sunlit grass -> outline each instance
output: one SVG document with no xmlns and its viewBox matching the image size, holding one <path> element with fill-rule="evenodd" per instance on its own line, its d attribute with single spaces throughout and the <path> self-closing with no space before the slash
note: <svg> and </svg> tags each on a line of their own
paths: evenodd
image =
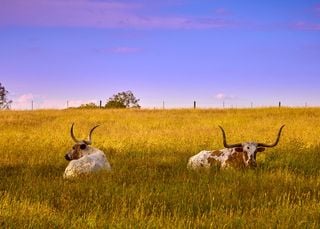
<svg viewBox="0 0 320 229">
<path fill-rule="evenodd" d="M 320 228 L 320 109 L 312 108 L 307 109 L 269 108 L 268 109 L 220 110 L 91 110 L 41 111 L 0 111 L 0 227 L 59 228 L 121 227 L 144 228 L 186 228 L 201 227 L 224 228 Z M 281 141 L 278 146 L 258 155 L 258 168 L 254 170 L 234 170 L 202 172 L 198 173 L 187 171 L 186 166 L 188 158 L 204 149 L 217 149 L 222 148 L 221 134 L 218 125 L 224 125 L 230 143 L 252 140 L 269 143 L 275 139 L 278 129 L 282 124 L 286 124 Z M 111 173 L 103 172 L 73 180 L 63 180 L 62 175 L 67 163 L 64 158 L 64 154 L 73 144 L 69 134 L 69 128 L 74 121 L 77 138 L 86 137 L 90 128 L 97 124 L 102 124 L 93 135 L 93 145 L 104 150 L 113 168 Z"/>
</svg>

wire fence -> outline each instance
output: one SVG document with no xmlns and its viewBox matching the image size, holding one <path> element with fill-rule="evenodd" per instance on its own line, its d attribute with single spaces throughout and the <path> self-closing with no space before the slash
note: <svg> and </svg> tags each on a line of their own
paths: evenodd
<svg viewBox="0 0 320 229">
<path fill-rule="evenodd" d="M 155 106 L 141 106 L 142 109 L 202 109 L 234 109 L 251 108 L 276 107 L 280 108 L 283 107 L 315 107 L 313 106 L 309 106 L 307 102 L 298 106 L 292 106 L 284 104 L 280 101 L 276 103 L 268 105 L 259 105 L 252 102 L 245 104 L 238 105 L 238 104 L 225 101 L 224 100 L 214 104 L 206 104 L 193 100 L 190 104 L 186 104 L 183 106 L 177 106 L 173 105 L 168 102 L 164 101 Z M 10 105 L 10 110 L 29 110 L 52 109 L 62 109 L 81 108 L 79 107 L 86 108 L 97 108 L 104 109 L 105 105 L 102 100 L 95 101 L 91 101 L 87 103 L 81 103 L 81 101 L 65 100 L 65 102 L 61 102 L 53 104 L 48 104 L 43 102 L 39 102 L 33 100 L 22 103 L 13 101 Z"/>
</svg>

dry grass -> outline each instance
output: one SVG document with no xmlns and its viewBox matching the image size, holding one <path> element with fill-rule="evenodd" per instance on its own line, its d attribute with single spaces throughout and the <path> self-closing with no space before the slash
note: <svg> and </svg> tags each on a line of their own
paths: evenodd
<svg viewBox="0 0 320 229">
<path fill-rule="evenodd" d="M 0 111 L 0 227 L 29 228 L 95 228 L 99 227 L 126 228 L 192 228 L 196 227 L 229 228 L 320 228 L 320 142 L 319 138 L 320 126 L 320 109 L 277 109 L 220 110 L 110 110 L 22 111 Z M 277 131 L 281 124 L 287 124 L 279 146 L 261 153 L 257 158 L 259 167 L 254 170 L 239 171 L 231 170 L 206 173 L 194 173 L 186 170 L 186 164 L 189 157 L 204 149 L 217 149 L 222 147 L 221 134 L 216 125 L 223 125 L 231 142 L 253 140 L 269 142 L 274 140 Z M 75 130 L 77 137 L 86 136 L 89 129 L 96 124 L 104 124 L 95 131 L 93 138 L 94 145 L 104 150 L 113 167 L 113 173 L 100 173 L 69 181 L 62 179 L 62 175 L 67 163 L 63 157 L 65 153 L 73 144 L 69 135 L 69 129 L 72 122 L 76 123 Z"/>
</svg>

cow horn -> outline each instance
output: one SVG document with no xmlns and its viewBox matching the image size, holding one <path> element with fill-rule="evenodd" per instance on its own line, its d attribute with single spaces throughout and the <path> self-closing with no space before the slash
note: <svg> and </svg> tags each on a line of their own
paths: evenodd
<svg viewBox="0 0 320 229">
<path fill-rule="evenodd" d="M 74 135 L 73 126 L 74 128 L 74 123 L 72 123 L 71 129 L 70 133 L 71 131 L 71 136 L 74 141 L 74 142 L 79 143 L 80 142 Z"/>
<path fill-rule="evenodd" d="M 223 127 L 222 128 L 219 124 L 219 128 L 221 129 L 223 137 L 223 141 L 224 147 L 229 148 L 242 147 L 242 144 L 241 143 L 229 145 L 228 143 L 227 145 L 226 135 L 224 130 Z"/>
<path fill-rule="evenodd" d="M 96 125 L 96 126 L 92 128 L 88 136 L 88 140 L 83 141 L 88 145 L 91 145 L 92 143 L 92 134 L 95 129 L 101 125 Z"/>
<path fill-rule="evenodd" d="M 282 130 L 285 126 L 286 125 L 282 125 L 279 130 L 276 141 L 274 143 L 269 145 L 269 144 L 262 143 L 258 143 L 258 145 L 256 146 L 261 147 L 275 147 L 279 142 L 281 136 Z"/>
</svg>

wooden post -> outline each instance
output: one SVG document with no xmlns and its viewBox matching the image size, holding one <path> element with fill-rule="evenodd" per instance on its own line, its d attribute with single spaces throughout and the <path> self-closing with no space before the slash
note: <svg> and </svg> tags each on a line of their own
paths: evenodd
<svg viewBox="0 0 320 229">
<path fill-rule="evenodd" d="M 194 101 L 194 109 L 196 109 L 196 101 Z"/>
<path fill-rule="evenodd" d="M 102 100 L 100 100 L 99 107 L 101 110 L 102 106 Z"/>
<path fill-rule="evenodd" d="M 281 106 L 281 101 L 279 101 L 279 109 Z"/>
</svg>

